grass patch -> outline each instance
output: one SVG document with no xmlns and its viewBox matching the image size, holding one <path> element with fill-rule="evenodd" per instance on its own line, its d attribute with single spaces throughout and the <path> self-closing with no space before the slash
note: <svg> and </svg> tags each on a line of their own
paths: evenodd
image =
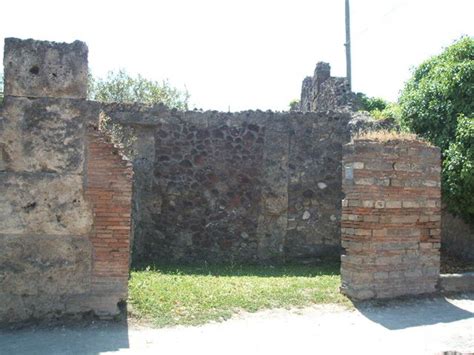
<svg viewBox="0 0 474 355">
<path fill-rule="evenodd" d="M 262 309 L 300 307 L 318 303 L 330 303 L 349 304 L 348 300 L 339 293 L 340 280 L 338 263 L 324 266 L 274 266 L 220 266 L 186 267 L 159 266 L 133 271 L 129 285 L 129 303 L 133 317 L 150 321 L 156 326 L 195 325 L 227 319 L 240 310 L 252 312 Z"/>
</svg>

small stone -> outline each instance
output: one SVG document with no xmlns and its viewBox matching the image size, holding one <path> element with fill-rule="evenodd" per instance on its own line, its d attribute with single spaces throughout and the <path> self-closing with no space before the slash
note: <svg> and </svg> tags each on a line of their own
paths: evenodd
<svg viewBox="0 0 474 355">
<path fill-rule="evenodd" d="M 330 218 L 331 221 L 336 221 L 336 219 L 337 219 L 335 215 L 331 215 Z"/>
<path fill-rule="evenodd" d="M 376 201 L 375 204 L 375 208 L 384 208 L 385 206 L 385 201 Z"/>
<path fill-rule="evenodd" d="M 249 236 L 246 232 L 242 232 L 241 235 L 242 238 L 244 239 L 248 239 L 249 237 Z"/>
<path fill-rule="evenodd" d="M 302 219 L 304 220 L 308 220 L 310 217 L 311 216 L 309 212 L 307 211 L 306 210 L 303 214 Z"/>
<path fill-rule="evenodd" d="M 327 184 L 323 182 L 318 182 L 317 185 L 319 189 L 325 189 L 327 186 Z"/>
</svg>

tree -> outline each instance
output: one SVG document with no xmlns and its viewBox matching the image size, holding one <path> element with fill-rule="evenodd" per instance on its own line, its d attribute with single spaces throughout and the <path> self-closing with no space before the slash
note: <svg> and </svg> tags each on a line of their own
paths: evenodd
<svg viewBox="0 0 474 355">
<path fill-rule="evenodd" d="M 171 86 L 168 81 L 159 82 L 147 79 L 139 75 L 134 77 L 130 75 L 124 70 L 120 70 L 116 72 L 112 71 L 108 73 L 105 79 L 89 77 L 89 99 L 104 102 L 112 102 L 133 103 L 138 102 L 146 104 L 151 104 L 162 103 L 171 108 L 176 108 L 182 110 L 188 109 L 188 105 L 189 95 L 187 90 L 182 91 Z"/>
<path fill-rule="evenodd" d="M 359 102 L 360 108 L 362 110 L 370 112 L 376 109 L 380 111 L 384 110 L 387 106 L 388 102 L 381 98 L 377 97 L 370 97 L 366 95 L 363 93 L 357 93 L 356 95 Z"/>
<path fill-rule="evenodd" d="M 442 178 L 443 182 L 443 200 L 450 211 L 462 217 L 468 222 L 474 224 L 474 54 L 474 38 L 464 37 L 446 49 L 442 53 L 427 60 L 414 70 L 412 78 L 407 82 L 399 100 L 401 108 L 401 121 L 403 126 L 423 137 L 441 148 L 443 160 Z"/>
<path fill-rule="evenodd" d="M 390 102 L 378 97 L 370 97 L 362 93 L 358 93 L 356 94 L 361 111 L 367 111 L 371 116 L 377 120 L 392 119 L 393 121 L 398 123 L 400 120 L 400 108 L 398 104 Z"/>
<path fill-rule="evenodd" d="M 95 78 L 90 74 L 89 81 L 88 95 L 89 99 L 109 103 L 113 102 L 128 103 L 142 103 L 151 105 L 161 103 L 171 108 L 182 110 L 188 109 L 188 105 L 189 95 L 187 90 L 182 91 L 171 86 L 168 81 L 159 82 L 146 79 L 140 75 L 134 77 L 130 75 L 124 70 L 120 70 L 117 72 L 110 71 L 105 79 Z M 113 122 L 111 118 L 102 113 L 100 119 L 99 125 L 100 129 L 108 133 L 114 142 L 121 145 L 125 154 L 130 158 L 134 158 L 136 154 L 134 148 L 137 138 L 133 127 L 121 125 Z"/>
<path fill-rule="evenodd" d="M 290 101 L 289 106 L 290 111 L 299 111 L 300 109 L 300 100 L 298 99 L 294 99 Z"/>
<path fill-rule="evenodd" d="M 412 77 L 406 84 L 399 101 L 401 106 L 402 124 L 407 128 L 430 141 L 445 151 L 454 139 L 459 115 L 462 114 L 469 117 L 473 117 L 474 109 L 474 38 L 464 37 L 446 49 L 442 53 L 427 60 L 414 70 Z"/>
</svg>

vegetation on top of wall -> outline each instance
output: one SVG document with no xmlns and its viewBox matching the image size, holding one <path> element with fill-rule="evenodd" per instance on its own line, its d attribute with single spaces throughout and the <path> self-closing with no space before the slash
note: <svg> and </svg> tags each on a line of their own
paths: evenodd
<svg viewBox="0 0 474 355">
<path fill-rule="evenodd" d="M 132 76 L 122 69 L 116 72 L 110 71 L 105 79 L 89 76 L 88 99 L 108 103 L 118 102 L 119 103 L 139 103 L 152 105 L 161 103 L 171 108 L 175 108 L 179 110 L 187 110 L 190 95 L 186 90 L 182 91 L 170 85 L 168 81 L 159 82 L 147 79 L 140 75 Z M 100 129 L 108 133 L 114 142 L 122 147 L 126 157 L 132 160 L 135 154 L 134 145 L 136 138 L 133 128 L 123 126 L 115 123 L 109 117 L 102 113 L 100 117 Z"/>
<path fill-rule="evenodd" d="M 380 142 L 397 141 L 416 141 L 420 140 L 417 135 L 412 133 L 406 132 L 400 132 L 388 130 L 376 130 L 374 131 L 367 131 L 360 134 L 354 136 L 354 140 L 371 140 Z"/>
<path fill-rule="evenodd" d="M 171 108 L 175 108 L 181 110 L 187 110 L 190 94 L 185 90 L 181 90 L 174 87 L 167 81 L 160 82 L 147 79 L 140 75 L 134 76 L 128 74 L 124 69 L 117 71 L 110 71 L 105 78 L 98 78 L 91 76 L 89 78 L 89 86 L 88 93 L 89 99 L 104 102 L 136 103 L 153 104 L 162 103 Z"/>
<path fill-rule="evenodd" d="M 396 122 L 400 122 L 401 112 L 400 106 L 396 103 L 389 102 L 381 98 L 377 97 L 370 97 L 362 93 L 357 93 L 356 95 L 360 106 L 360 110 L 368 112 L 372 117 L 378 120 L 387 119 L 392 119 Z"/>
<path fill-rule="evenodd" d="M 299 111 L 300 109 L 300 100 L 298 99 L 294 99 L 290 101 L 289 106 L 289 110 L 292 111 Z"/>
<path fill-rule="evenodd" d="M 443 156 L 443 200 L 447 205 L 450 211 L 462 217 L 468 222 L 474 225 L 474 141 L 474 38 L 464 37 L 459 40 L 436 56 L 429 58 L 413 71 L 412 77 L 406 84 L 399 101 L 401 109 L 401 122 L 404 127 L 425 138 L 441 148 Z"/>
<path fill-rule="evenodd" d="M 365 111 L 370 112 L 376 109 L 381 111 L 381 110 L 385 109 L 388 104 L 389 103 L 385 100 L 381 98 L 377 97 L 370 97 L 366 95 L 363 93 L 357 93 L 356 95 L 360 105 L 361 110 Z"/>
</svg>

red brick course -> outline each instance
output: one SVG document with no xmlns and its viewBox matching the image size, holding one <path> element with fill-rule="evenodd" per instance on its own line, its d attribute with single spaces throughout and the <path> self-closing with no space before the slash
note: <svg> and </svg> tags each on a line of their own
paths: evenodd
<svg viewBox="0 0 474 355">
<path fill-rule="evenodd" d="M 341 259 L 342 292 L 355 299 L 382 298 L 433 292 L 437 283 L 439 271 L 440 225 L 441 216 L 440 193 L 440 153 L 438 149 L 418 141 L 396 141 L 380 142 L 368 140 L 357 140 L 346 146 L 343 162 L 343 190 L 345 197 L 342 203 L 341 234 L 342 246 L 345 250 Z"/>
<path fill-rule="evenodd" d="M 92 295 L 99 296 L 96 307 L 95 312 L 105 314 L 120 301 L 127 299 L 127 287 L 129 272 L 130 239 L 131 227 L 132 169 L 131 163 L 124 159 L 119 149 L 114 146 L 96 127 L 90 127 L 87 134 L 88 151 L 86 189 L 86 196 L 92 207 L 94 223 L 90 238 L 93 249 L 92 278 Z M 110 302 L 116 303 L 110 306 Z"/>
</svg>

